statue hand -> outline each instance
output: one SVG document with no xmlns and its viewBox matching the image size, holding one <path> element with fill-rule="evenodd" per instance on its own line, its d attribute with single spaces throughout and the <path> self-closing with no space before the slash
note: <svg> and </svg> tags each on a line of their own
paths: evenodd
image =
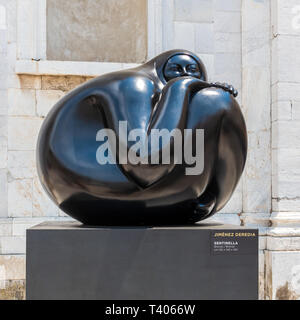
<svg viewBox="0 0 300 320">
<path fill-rule="evenodd" d="M 215 83 L 211 83 L 212 88 L 213 87 L 220 88 L 228 92 L 234 96 L 235 97 L 239 96 L 238 95 L 238 91 L 231 85 L 225 83 L 221 83 L 217 82 Z"/>
</svg>

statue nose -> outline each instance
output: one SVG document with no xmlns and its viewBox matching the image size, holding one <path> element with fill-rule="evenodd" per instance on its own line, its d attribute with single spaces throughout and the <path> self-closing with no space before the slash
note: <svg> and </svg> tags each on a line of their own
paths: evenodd
<svg viewBox="0 0 300 320">
<path fill-rule="evenodd" d="M 187 76 L 188 74 L 187 70 L 184 68 L 183 71 L 183 76 Z"/>
</svg>

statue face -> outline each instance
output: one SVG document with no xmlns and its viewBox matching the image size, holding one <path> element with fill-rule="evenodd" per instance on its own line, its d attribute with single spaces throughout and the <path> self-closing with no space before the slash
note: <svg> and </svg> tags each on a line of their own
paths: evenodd
<svg viewBox="0 0 300 320">
<path fill-rule="evenodd" d="M 168 60 L 165 66 L 164 71 L 164 76 L 167 81 L 169 81 L 175 78 L 187 76 L 198 78 L 200 79 L 201 77 L 201 71 L 199 66 L 195 59 L 194 59 L 190 56 L 181 54 L 183 55 L 178 55 L 174 56 Z"/>
</svg>

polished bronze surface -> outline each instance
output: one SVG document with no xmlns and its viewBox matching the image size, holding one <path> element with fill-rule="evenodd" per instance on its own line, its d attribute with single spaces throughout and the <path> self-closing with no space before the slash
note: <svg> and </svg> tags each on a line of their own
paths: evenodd
<svg viewBox="0 0 300 320">
<path fill-rule="evenodd" d="M 232 195 L 243 172 L 247 153 L 247 134 L 244 119 L 236 99 L 237 91 L 231 86 L 224 84 L 207 82 L 206 68 L 197 56 L 187 50 L 174 50 L 164 53 L 137 68 L 107 74 L 87 82 L 69 93 L 54 106 L 45 121 L 39 134 L 37 160 L 39 177 L 47 193 L 62 210 L 82 223 L 90 225 L 157 224 L 172 224 L 193 223 L 207 218 L 224 207 Z M 191 129 L 194 137 L 197 129 L 204 129 L 204 171 L 198 175 L 186 175 L 186 169 L 192 166 L 184 161 L 180 165 L 173 160 L 168 164 L 134 164 L 120 162 L 120 154 L 116 154 L 117 163 L 100 165 L 96 155 L 101 143 L 95 138 L 100 129 L 109 129 L 115 132 L 118 143 L 124 138 L 119 131 L 119 123 L 127 121 L 127 130 L 139 129 L 147 135 L 153 130 L 169 130 L 178 129 L 184 135 L 184 129 Z M 192 142 L 193 151 L 197 147 L 195 138 Z M 132 142 L 128 142 L 127 148 L 132 148 Z M 170 142 L 172 151 L 175 146 Z"/>
</svg>

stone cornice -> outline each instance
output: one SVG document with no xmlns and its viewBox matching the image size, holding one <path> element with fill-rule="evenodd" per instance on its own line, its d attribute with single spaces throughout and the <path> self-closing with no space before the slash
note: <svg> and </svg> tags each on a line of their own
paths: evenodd
<svg viewBox="0 0 300 320">
<path fill-rule="evenodd" d="M 124 63 L 116 63 L 94 62 L 88 62 L 66 61 L 51 61 L 43 60 L 39 61 L 29 60 L 17 60 L 15 66 L 15 73 L 21 75 L 19 74 L 34 75 L 38 76 L 41 75 L 48 75 L 65 76 L 67 75 L 78 76 L 95 77 L 104 74 L 120 70 L 133 68 L 139 65 L 138 64 Z"/>
</svg>

